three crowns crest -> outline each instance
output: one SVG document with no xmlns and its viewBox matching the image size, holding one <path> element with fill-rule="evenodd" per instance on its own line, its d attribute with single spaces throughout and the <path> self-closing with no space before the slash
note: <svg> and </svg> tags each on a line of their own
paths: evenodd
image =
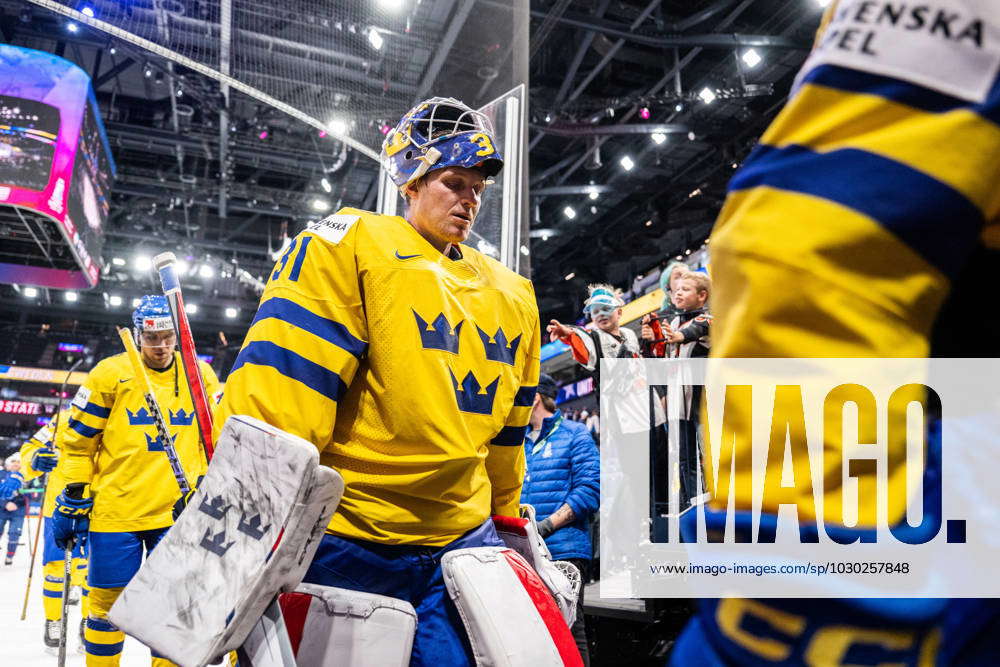
<svg viewBox="0 0 1000 667">
<path fill-rule="evenodd" d="M 457 354 L 459 350 L 459 335 L 465 320 L 458 322 L 453 328 L 442 313 L 437 316 L 430 326 L 413 310 L 420 335 L 423 349 L 435 349 Z"/>
</svg>

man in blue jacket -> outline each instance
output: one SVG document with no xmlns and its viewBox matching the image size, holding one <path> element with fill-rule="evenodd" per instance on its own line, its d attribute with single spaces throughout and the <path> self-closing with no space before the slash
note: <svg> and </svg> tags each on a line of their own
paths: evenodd
<svg viewBox="0 0 1000 667">
<path fill-rule="evenodd" d="M 585 425 L 565 418 L 554 404 L 558 389 L 553 377 L 541 373 L 530 419 L 530 431 L 525 442 L 527 466 L 520 502 L 534 506 L 539 530 L 555 560 L 569 561 L 579 569 L 585 583 L 592 554 L 592 546 L 588 530 L 591 516 L 599 508 L 599 452 Z M 586 639 L 583 608 L 583 590 L 581 586 L 576 619 L 572 631 L 585 665 L 589 666 L 589 652 Z"/>
</svg>

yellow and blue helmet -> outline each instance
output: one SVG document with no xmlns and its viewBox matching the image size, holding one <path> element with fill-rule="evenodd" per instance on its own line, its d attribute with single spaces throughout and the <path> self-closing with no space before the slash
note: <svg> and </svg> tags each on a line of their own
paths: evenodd
<svg viewBox="0 0 1000 667">
<path fill-rule="evenodd" d="M 485 115 L 452 98 L 433 97 L 420 103 L 405 114 L 397 125 L 387 134 L 382 146 L 381 162 L 398 188 L 402 188 L 433 170 L 455 166 L 481 169 L 487 178 L 495 175 L 503 168 L 503 159 L 496 147 L 492 123 Z"/>
</svg>

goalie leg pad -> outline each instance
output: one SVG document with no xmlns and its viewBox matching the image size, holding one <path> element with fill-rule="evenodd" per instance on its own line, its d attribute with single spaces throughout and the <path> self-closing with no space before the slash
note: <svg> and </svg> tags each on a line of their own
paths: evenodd
<svg viewBox="0 0 1000 667">
<path fill-rule="evenodd" d="M 544 540 L 537 531 L 534 509 L 531 505 L 521 505 L 522 517 L 518 518 L 496 515 L 492 517 L 497 533 L 506 546 L 514 550 L 526 560 L 545 584 L 557 603 L 567 625 L 572 626 L 575 621 L 576 611 L 576 603 L 582 584 L 582 579 L 576 567 L 570 563 L 563 561 L 554 562 Z"/>
<path fill-rule="evenodd" d="M 304 583 L 297 588 L 296 592 L 283 594 L 280 599 L 291 642 L 296 651 L 297 665 L 304 667 L 323 665 L 337 665 L 345 667 L 405 667 L 409 664 L 417 622 L 417 614 L 410 602 L 386 596 L 340 588 Z"/>
<path fill-rule="evenodd" d="M 110 610 L 109 619 L 128 633 L 183 667 L 198 667 L 240 646 L 275 595 L 298 585 L 315 552 L 323 532 L 343 493 L 343 480 L 334 470 L 320 465 L 316 448 L 309 442 L 246 416 L 233 416 L 227 421 L 205 478 L 177 522 L 157 546 Z"/>
<path fill-rule="evenodd" d="M 477 663 L 482 666 L 513 667 L 579 666 L 583 663 L 568 625 L 545 584 L 521 555 L 507 547 L 478 547 L 451 551 L 442 558 L 442 568 L 447 589 L 466 627 Z"/>
</svg>

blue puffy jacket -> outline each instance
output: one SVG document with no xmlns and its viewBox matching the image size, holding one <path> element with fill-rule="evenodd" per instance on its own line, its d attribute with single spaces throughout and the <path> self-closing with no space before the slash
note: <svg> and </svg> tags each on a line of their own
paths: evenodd
<svg viewBox="0 0 1000 667">
<path fill-rule="evenodd" d="M 554 559 L 563 560 L 572 558 L 591 559 L 592 547 L 588 529 L 591 517 L 599 506 L 599 452 L 585 425 L 562 417 L 558 410 L 553 416 L 544 420 L 537 440 L 543 445 L 535 452 L 535 443 L 525 438 L 527 468 L 520 501 L 534 506 L 537 520 L 541 522 L 565 503 L 569 505 L 576 517 L 573 523 L 565 525 L 545 539 Z"/>
</svg>

